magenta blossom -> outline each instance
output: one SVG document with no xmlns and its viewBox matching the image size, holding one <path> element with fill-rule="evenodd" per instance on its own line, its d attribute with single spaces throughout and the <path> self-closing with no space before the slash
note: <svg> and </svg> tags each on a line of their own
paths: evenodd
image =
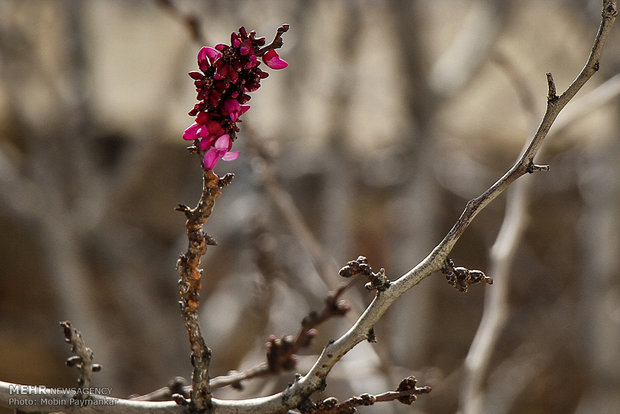
<svg viewBox="0 0 620 414">
<path fill-rule="evenodd" d="M 288 63 L 279 57 L 278 53 L 274 50 L 282 45 L 282 34 L 288 30 L 288 25 L 283 25 L 278 30 L 273 42 L 267 46 L 264 37 L 257 37 L 254 31 L 248 32 L 242 26 L 238 32 L 232 32 L 230 45 L 218 44 L 214 47 L 201 47 L 197 56 L 199 71 L 190 72 L 189 76 L 194 80 L 198 101 L 188 114 L 196 119 L 183 133 L 183 139 L 194 142 L 194 148 L 204 154 L 203 159 L 204 168 L 213 169 L 219 160 L 231 161 L 239 156 L 239 151 L 230 151 L 232 144 L 236 139 L 236 134 L 239 130 L 238 124 L 242 115 L 249 110 L 250 93 L 258 89 L 262 80 L 270 75 L 259 68 L 262 62 L 272 69 L 281 69 L 287 67 Z"/>
<path fill-rule="evenodd" d="M 234 99 L 229 99 L 223 102 L 223 106 L 224 104 L 224 109 L 230 117 L 231 121 L 236 122 L 242 114 L 244 114 L 251 107 L 248 105 L 240 105 L 238 101 Z"/>
<path fill-rule="evenodd" d="M 282 69 L 287 67 L 288 63 L 279 57 L 278 53 L 274 50 L 268 50 L 263 56 L 263 60 L 270 68 L 275 69 Z"/>
<path fill-rule="evenodd" d="M 237 159 L 240 153 L 239 151 L 235 151 L 231 152 L 229 151 L 232 145 L 232 142 L 229 135 L 225 134 L 218 138 L 215 142 L 213 147 L 212 147 L 205 153 L 203 161 L 204 167 L 211 170 L 215 167 L 219 159 L 226 161 L 231 161 Z"/>
</svg>

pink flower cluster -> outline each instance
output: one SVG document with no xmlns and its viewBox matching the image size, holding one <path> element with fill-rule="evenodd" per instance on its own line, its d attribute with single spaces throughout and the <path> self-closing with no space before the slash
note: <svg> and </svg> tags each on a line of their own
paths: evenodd
<svg viewBox="0 0 620 414">
<path fill-rule="evenodd" d="M 215 48 L 207 47 L 200 48 L 197 58 L 200 72 L 190 72 L 189 76 L 194 80 L 199 101 L 189 113 L 196 121 L 185 130 L 183 139 L 194 141 L 199 151 L 204 152 L 203 164 L 206 169 L 213 169 L 219 160 L 231 161 L 239 157 L 239 151 L 229 151 L 239 129 L 236 124 L 240 118 L 250 107 L 247 103 L 250 99 L 248 93 L 257 90 L 260 86 L 260 80 L 266 78 L 269 74 L 259 69 L 260 59 L 272 69 L 283 69 L 289 64 L 281 59 L 274 49 L 281 45 L 280 35 L 289 28 L 285 25 L 278 29 L 278 35 L 272 44 L 265 46 L 265 38 L 257 38 L 254 30 L 249 33 L 242 26 L 237 33 L 231 33 L 231 45 L 217 44 Z"/>
</svg>

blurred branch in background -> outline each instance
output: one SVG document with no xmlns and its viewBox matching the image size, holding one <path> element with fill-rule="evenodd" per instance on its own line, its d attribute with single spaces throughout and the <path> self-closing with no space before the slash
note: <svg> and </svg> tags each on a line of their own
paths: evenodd
<svg viewBox="0 0 620 414">
<path fill-rule="evenodd" d="M 6 1 L 0 3 L 0 316 L 0 378 L 23 383 L 74 384 L 74 377 L 57 366 L 65 351 L 54 327 L 57 320 L 70 319 L 84 334 L 105 369 L 94 378 L 97 385 L 113 385 L 115 394 L 146 393 L 189 371 L 183 330 L 177 312 L 173 263 L 186 241 L 178 236 L 181 220 L 170 211 L 180 201 L 193 200 L 198 190 L 178 142 L 192 93 L 185 75 L 205 37 L 214 44 L 227 41 L 231 29 L 244 25 L 264 32 L 284 21 L 292 24 L 285 57 L 292 64 L 285 83 L 271 82 L 272 90 L 254 98 L 247 122 L 280 154 L 271 160 L 279 190 L 286 196 L 317 248 L 313 251 L 262 193 L 246 156 L 253 137 L 240 136 L 242 155 L 235 167 L 236 181 L 221 199 L 210 226 L 219 243 L 204 259 L 212 278 L 204 294 L 203 320 L 216 357 L 212 363 L 213 381 L 236 385 L 235 379 L 266 363 L 264 344 L 271 333 L 280 338 L 299 330 L 299 322 L 312 309 L 321 309 L 327 289 L 317 273 L 333 281 L 339 264 L 362 253 L 391 275 L 402 274 L 425 255 L 454 220 L 460 206 L 506 168 L 529 131 L 528 115 L 510 95 L 511 87 L 495 64 L 504 54 L 504 72 L 519 71 L 518 92 L 542 89 L 546 69 L 552 71 L 559 87 L 570 82 L 590 38 L 591 24 L 600 17 L 600 8 L 572 1 L 378 2 L 289 1 L 257 2 L 197 2 L 179 0 L 143 2 Z M 619 273 L 612 256 L 618 249 L 618 198 L 615 191 L 618 130 L 618 38 L 615 33 L 600 73 L 611 79 L 588 87 L 558 118 L 545 145 L 553 170 L 529 186 L 530 204 L 538 206 L 523 231 L 519 248 L 512 245 L 511 283 L 501 286 L 501 270 L 487 264 L 489 247 L 501 221 L 501 204 L 495 202 L 466 233 L 452 255 L 458 265 L 466 261 L 495 278 L 489 297 L 508 289 L 503 329 L 497 328 L 481 390 L 489 412 L 598 412 L 617 405 L 616 345 Z M 329 393 L 344 401 L 352 395 L 391 389 L 412 372 L 434 392 L 415 404 L 423 412 L 452 413 L 458 406 L 458 381 L 463 379 L 462 361 L 475 331 L 483 289 L 472 289 L 465 298 L 432 277 L 395 304 L 375 330 L 378 344 L 356 348 L 330 372 Z M 243 381 L 244 389 L 214 388 L 217 399 L 240 399 L 277 392 L 294 380 L 292 373 Z M 323 323 L 313 343 L 298 354 L 298 370 L 306 373 L 323 345 L 349 328 L 343 317 Z M 277 271 L 252 268 L 258 249 L 246 239 L 258 214 L 266 229 Z M 346 293 L 358 308 L 370 298 L 361 286 L 352 286 Z M 410 412 L 409 406 L 384 403 L 361 412 Z M 537 112 L 544 99 L 537 92 L 525 106 Z M 390 350 L 380 358 L 368 358 L 373 349 Z M 505 219 L 511 214 L 515 196 L 508 196 Z M 316 401 L 332 404 L 324 393 Z"/>
</svg>

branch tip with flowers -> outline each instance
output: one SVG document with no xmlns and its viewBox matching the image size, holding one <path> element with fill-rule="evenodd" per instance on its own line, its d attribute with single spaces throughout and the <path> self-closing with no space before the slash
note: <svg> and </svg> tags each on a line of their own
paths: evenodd
<svg viewBox="0 0 620 414">
<path fill-rule="evenodd" d="M 238 158 L 240 151 L 230 151 L 239 128 L 240 117 L 249 110 L 249 93 L 259 89 L 261 80 L 269 75 L 260 69 L 259 57 L 271 69 L 282 69 L 288 65 L 274 50 L 282 46 L 282 34 L 288 30 L 288 25 L 283 25 L 278 30 L 273 42 L 265 47 L 265 38 L 257 37 L 255 31 L 247 32 L 244 27 L 231 34 L 231 45 L 219 44 L 213 48 L 205 46 L 200 49 L 197 56 L 197 61 L 200 72 L 194 71 L 189 73 L 195 84 L 198 101 L 189 113 L 196 120 L 184 132 L 183 139 L 193 141 L 193 145 L 188 150 L 201 156 L 203 171 L 203 191 L 197 206 L 192 209 L 182 203 L 176 208 L 185 214 L 188 242 L 188 249 L 178 258 L 177 269 L 181 276 L 179 281 L 180 305 L 191 347 L 192 385 L 189 399 L 177 393 L 174 399 L 179 405 L 188 405 L 192 411 L 201 412 L 211 407 L 211 388 L 209 380 L 209 368 L 211 352 L 201 333 L 198 318 L 202 272 L 200 268 L 200 259 L 206 252 L 208 245 L 216 245 L 215 239 L 204 232 L 203 226 L 209 219 L 217 198 L 221 197 L 222 189 L 232 181 L 234 175 L 230 173 L 220 177 L 213 171 L 219 160 L 232 161 Z"/>
<path fill-rule="evenodd" d="M 255 30 L 248 33 L 244 27 L 231 34 L 231 45 L 219 44 L 214 47 L 202 47 L 197 56 L 199 71 L 193 71 L 188 74 L 194 81 L 198 101 L 189 113 L 196 120 L 184 131 L 183 138 L 194 142 L 194 151 L 202 155 L 204 169 L 213 170 L 219 160 L 230 161 L 237 159 L 240 151 L 230 151 L 239 129 L 236 123 L 241 122 L 240 117 L 250 109 L 248 102 L 251 98 L 248 94 L 259 89 L 261 79 L 268 77 L 268 73 L 261 70 L 259 58 L 271 69 L 283 69 L 289 64 L 282 59 L 275 50 L 283 45 L 282 34 L 288 30 L 289 25 L 282 25 L 277 31 L 275 38 L 270 44 L 265 46 L 265 38 L 256 36 Z"/>
</svg>

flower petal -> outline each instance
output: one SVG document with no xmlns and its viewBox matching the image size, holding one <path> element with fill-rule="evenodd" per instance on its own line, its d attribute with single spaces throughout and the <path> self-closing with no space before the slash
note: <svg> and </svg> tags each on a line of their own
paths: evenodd
<svg viewBox="0 0 620 414">
<path fill-rule="evenodd" d="M 198 145 L 198 149 L 201 151 L 204 151 L 211 147 L 214 141 L 215 140 L 211 137 L 205 137 L 201 139 Z"/>
<path fill-rule="evenodd" d="M 205 153 L 203 160 L 203 164 L 206 169 L 212 170 L 215 166 L 217 163 L 219 159 L 219 153 L 216 149 L 212 148 Z"/>
<path fill-rule="evenodd" d="M 188 140 L 194 140 L 199 138 L 198 133 L 198 129 L 202 126 L 196 123 L 194 123 L 188 127 L 184 132 L 183 137 L 183 139 Z"/>
<path fill-rule="evenodd" d="M 213 48 L 209 47 L 202 47 L 199 53 L 199 57 L 201 52 L 207 57 L 212 64 L 222 56 L 221 52 Z"/>
<path fill-rule="evenodd" d="M 275 50 L 268 50 L 263 56 L 263 60 L 270 68 L 275 69 L 282 69 L 288 66 L 288 63 L 279 57 L 279 56 Z"/>
<path fill-rule="evenodd" d="M 230 137 L 228 134 L 224 134 L 217 139 L 214 144 L 214 148 L 217 150 L 221 151 L 225 151 L 229 150 L 232 144 Z"/>
<path fill-rule="evenodd" d="M 208 132 L 208 135 L 214 137 L 214 138 L 222 136 L 225 132 L 225 131 L 220 122 L 213 120 L 208 120 L 205 125 Z"/>
<path fill-rule="evenodd" d="M 248 110 L 246 109 L 242 111 L 242 107 L 236 99 L 229 99 L 224 102 L 224 110 L 233 122 L 236 122 L 241 114 Z"/>
<path fill-rule="evenodd" d="M 207 47 L 204 47 L 199 50 L 197 57 L 198 65 L 200 69 L 204 72 L 206 72 L 209 67 L 209 62 L 207 59 Z"/>
<path fill-rule="evenodd" d="M 196 123 L 200 124 L 204 124 L 208 121 L 210 116 L 209 115 L 207 112 L 199 112 L 197 115 L 196 119 Z"/>
<path fill-rule="evenodd" d="M 231 152 L 227 152 L 220 158 L 225 161 L 230 161 L 234 160 L 238 158 L 240 154 L 240 151 L 235 151 Z"/>
</svg>

